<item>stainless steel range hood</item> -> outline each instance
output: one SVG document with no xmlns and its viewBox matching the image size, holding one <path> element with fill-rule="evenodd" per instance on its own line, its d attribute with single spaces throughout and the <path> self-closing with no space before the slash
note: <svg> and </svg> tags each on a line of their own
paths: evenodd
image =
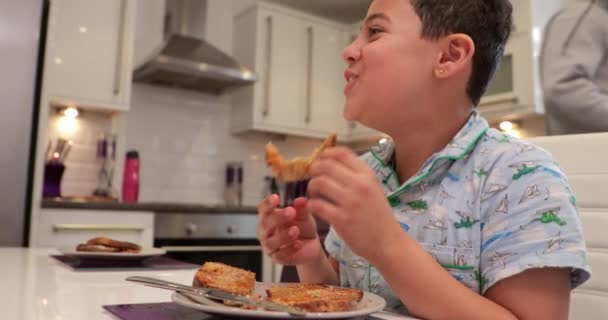
<svg viewBox="0 0 608 320">
<path fill-rule="evenodd" d="M 157 85 L 187 89 L 216 94 L 220 94 L 226 89 L 253 84 L 257 79 L 256 75 L 249 69 L 241 65 L 233 58 L 202 39 L 191 35 L 190 27 L 192 19 L 204 19 L 206 6 L 200 6 L 207 1 L 194 0 L 166 0 L 167 15 L 165 21 L 165 40 L 163 44 L 145 63 L 135 70 L 133 77 L 134 81 Z M 193 17 L 193 12 L 198 12 L 197 16 Z"/>
</svg>

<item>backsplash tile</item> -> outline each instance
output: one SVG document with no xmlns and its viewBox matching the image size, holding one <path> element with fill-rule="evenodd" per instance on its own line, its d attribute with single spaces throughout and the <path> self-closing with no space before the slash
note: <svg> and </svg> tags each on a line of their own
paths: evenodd
<svg viewBox="0 0 608 320">
<path fill-rule="evenodd" d="M 131 108 L 128 114 L 126 137 L 127 150 L 139 150 L 141 162 L 140 201 L 162 201 L 184 203 L 202 203 L 210 205 L 223 205 L 224 169 L 227 162 L 242 161 L 244 170 L 243 205 L 255 206 L 261 200 L 264 187 L 264 177 L 270 173 L 264 162 L 264 146 L 272 137 L 262 133 L 251 133 L 235 136 L 230 133 L 230 113 L 231 103 L 228 96 L 217 97 L 190 91 L 135 84 L 133 87 Z M 305 155 L 313 152 L 320 140 L 295 137 L 289 137 L 284 141 L 274 141 L 286 158 Z"/>
</svg>

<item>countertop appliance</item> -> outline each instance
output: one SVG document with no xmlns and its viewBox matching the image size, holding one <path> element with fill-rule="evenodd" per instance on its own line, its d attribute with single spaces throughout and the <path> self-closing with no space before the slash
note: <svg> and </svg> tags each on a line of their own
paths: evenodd
<svg viewBox="0 0 608 320">
<path fill-rule="evenodd" d="M 5 184 L 0 196 L 0 246 L 27 246 L 29 220 L 31 205 L 34 154 L 36 149 L 36 133 L 42 73 L 46 25 L 49 1 L 31 0 L 0 0 L 0 62 L 0 84 L 0 96 L 2 100 L 0 111 L 0 137 L 0 150 L 4 151 L 0 159 L 0 180 Z"/>
</svg>

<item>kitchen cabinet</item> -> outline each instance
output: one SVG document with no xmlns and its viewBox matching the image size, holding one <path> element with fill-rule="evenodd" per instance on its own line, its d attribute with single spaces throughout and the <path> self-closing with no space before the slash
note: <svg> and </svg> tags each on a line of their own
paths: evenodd
<svg viewBox="0 0 608 320">
<path fill-rule="evenodd" d="M 47 95 L 56 103 L 65 104 L 71 103 L 84 107 L 88 106 L 100 109 L 125 111 L 129 109 L 135 20 L 137 0 L 52 0 L 50 9 L 46 50 L 44 89 Z"/>
<path fill-rule="evenodd" d="M 90 210 L 56 209 L 42 209 L 40 213 L 39 225 L 32 246 L 37 247 L 47 247 L 74 246 L 94 237 L 103 236 L 139 244 L 143 247 L 153 247 L 154 217 L 154 212 L 118 211 Z"/>
<path fill-rule="evenodd" d="M 306 32 L 307 36 L 308 51 L 305 92 L 305 128 L 311 132 L 323 136 L 331 132 L 343 133 L 344 138 L 349 138 L 348 125 L 343 119 L 343 112 L 345 100 L 343 93 L 345 83 L 344 76 L 345 64 L 342 59 L 342 52 L 348 41 L 348 32 L 322 24 L 308 23 Z"/>
<path fill-rule="evenodd" d="M 234 41 L 234 56 L 245 65 L 253 66 L 260 80 L 253 86 L 239 89 L 233 93 L 232 130 L 237 133 L 252 130 L 283 134 L 290 134 L 318 138 L 323 138 L 331 132 L 338 132 L 339 139 L 347 137 L 347 126 L 341 116 L 343 101 L 342 87 L 344 83 L 342 76 L 344 66 L 340 59 L 340 54 L 346 41 L 344 40 L 346 28 L 339 24 L 330 22 L 289 9 L 264 3 L 259 3 L 235 18 Z"/>
<path fill-rule="evenodd" d="M 539 59 L 542 46 L 542 38 L 549 19 L 561 8 L 562 0 L 531 1 L 527 0 L 512 1 L 514 13 L 514 23 L 513 32 L 505 48 L 504 58 L 500 67 L 495 74 L 480 102 L 479 110 L 483 116 L 491 122 L 496 122 L 505 119 L 515 120 L 545 113 L 540 75 L 540 63 Z"/>
</svg>

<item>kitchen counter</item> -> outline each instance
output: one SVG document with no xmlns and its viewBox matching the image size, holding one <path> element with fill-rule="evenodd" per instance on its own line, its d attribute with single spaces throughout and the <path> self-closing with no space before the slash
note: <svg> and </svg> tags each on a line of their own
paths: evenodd
<svg viewBox="0 0 608 320">
<path fill-rule="evenodd" d="M 162 203 L 160 202 L 147 202 L 131 204 L 127 203 L 106 201 L 84 201 L 66 200 L 44 199 L 41 204 L 42 208 L 51 209 L 78 209 L 101 210 L 128 211 L 142 211 L 160 213 L 246 213 L 257 214 L 257 208 L 253 207 L 237 207 L 211 206 L 199 204 Z"/>
<path fill-rule="evenodd" d="M 48 256 L 60 253 L 53 249 L 0 248 L 0 281 L 5 289 L 5 293 L 0 301 L 0 308 L 4 319 L 37 320 L 46 320 L 119 319 L 103 309 L 103 305 L 170 302 L 170 292 L 127 282 L 123 279 L 129 276 L 149 276 L 180 283 L 190 283 L 196 270 L 146 271 L 85 271 L 75 272 Z M 373 314 L 373 319 L 398 320 L 413 319 L 384 312 Z M 219 318 L 207 317 L 201 312 L 200 320 Z"/>
</svg>

